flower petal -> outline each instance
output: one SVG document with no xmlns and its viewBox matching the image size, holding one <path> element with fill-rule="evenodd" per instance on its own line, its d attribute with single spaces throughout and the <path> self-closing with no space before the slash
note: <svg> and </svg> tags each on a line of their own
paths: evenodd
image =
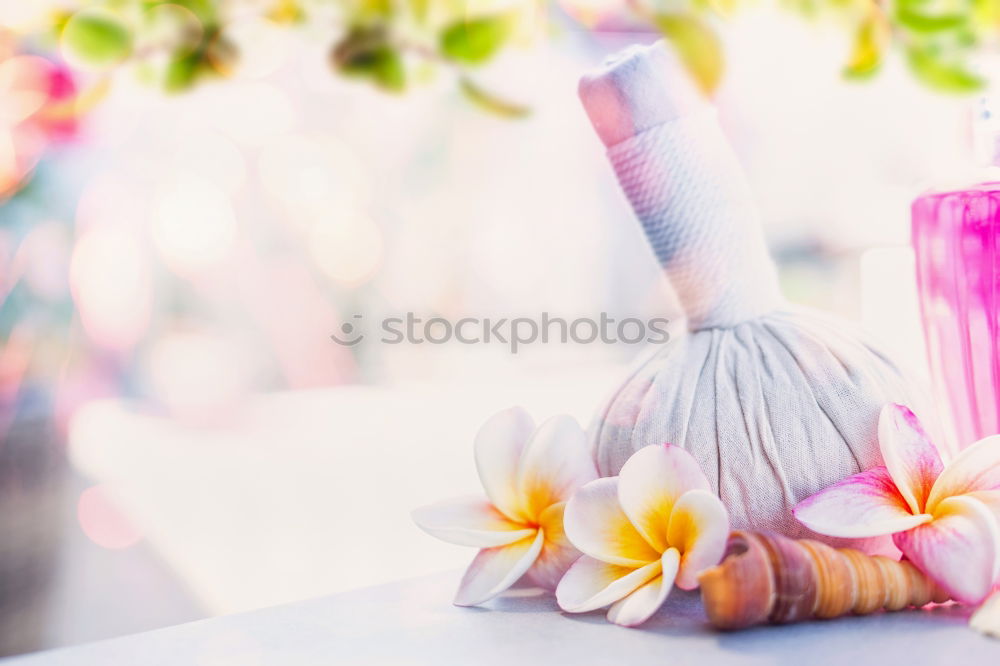
<svg viewBox="0 0 1000 666">
<path fill-rule="evenodd" d="M 801 522 L 814 532 L 830 536 L 853 538 L 870 537 L 895 533 L 909 529 L 930 521 L 932 516 L 925 514 L 913 515 L 884 466 L 879 466 L 849 477 L 799 503 L 793 510 L 793 515 Z"/>
<path fill-rule="evenodd" d="M 453 544 L 489 548 L 509 544 L 535 535 L 536 529 L 510 520 L 483 498 L 465 497 L 442 501 L 416 509 L 411 514 L 415 523 L 428 534 Z"/>
<path fill-rule="evenodd" d="M 676 584 L 683 589 L 690 590 L 698 587 L 697 577 L 702 571 L 719 563 L 725 550 L 729 532 L 728 515 L 720 499 L 709 491 L 697 489 L 689 491 L 678 499 L 671 514 L 667 536 L 670 545 L 679 550 L 681 557 Z"/>
<path fill-rule="evenodd" d="M 454 604 L 460 606 L 471 606 L 480 604 L 496 596 L 506 590 L 521 578 L 534 562 L 541 550 L 544 539 L 543 531 L 539 529 L 536 535 L 508 545 L 480 550 L 464 574 L 454 600 Z"/>
<path fill-rule="evenodd" d="M 566 503 L 562 502 L 551 506 L 542 513 L 540 520 L 540 527 L 546 536 L 540 554 L 526 575 L 536 584 L 550 590 L 555 589 L 560 580 L 569 568 L 581 555 L 568 539 L 564 530 L 563 519 Z"/>
<path fill-rule="evenodd" d="M 514 407 L 498 413 L 487 420 L 477 433 L 474 444 L 474 454 L 479 477 L 487 495 L 496 508 L 513 520 L 520 520 L 524 518 L 518 499 L 517 474 L 523 450 L 534 429 L 534 422 L 525 410 L 519 407 Z"/>
<path fill-rule="evenodd" d="M 625 567 L 611 564 L 583 555 L 571 566 L 556 588 L 556 599 L 561 609 L 567 612 L 576 613 L 588 612 L 608 605 L 626 596 L 661 573 L 661 562 L 657 560 L 639 568 Z"/>
<path fill-rule="evenodd" d="M 970 626 L 975 630 L 981 633 L 992 636 L 996 638 L 1000 638 L 1000 588 L 992 593 L 980 607 L 975 612 L 970 619 Z"/>
<path fill-rule="evenodd" d="M 1000 525 L 1000 490 L 991 490 L 989 491 L 975 491 L 966 494 L 966 496 L 975 498 L 982 502 L 993 514 L 999 527 Z"/>
<path fill-rule="evenodd" d="M 878 433 L 880 450 L 887 469 L 898 490 L 913 514 L 923 513 L 931 488 L 943 469 L 941 457 L 912 411 L 906 407 L 898 404 L 890 403 L 883 407 L 879 416 Z"/>
<path fill-rule="evenodd" d="M 518 483 L 521 505 L 529 518 L 536 520 L 546 508 L 553 504 L 568 500 L 576 490 L 586 483 L 597 478 L 597 472 L 590 454 L 585 433 L 574 419 L 568 416 L 556 416 L 544 422 L 529 439 L 521 459 Z"/>
<path fill-rule="evenodd" d="M 567 535 L 574 546 L 584 553 L 602 561 L 628 567 L 639 567 L 660 559 L 660 553 L 652 548 L 636 530 L 620 507 L 618 497 L 619 478 L 615 477 L 596 479 L 577 491 L 567 504 L 564 519 L 564 525 Z"/>
<path fill-rule="evenodd" d="M 622 509 L 639 532 L 659 553 L 667 549 L 667 529 L 674 504 L 685 492 L 695 489 L 710 490 L 710 484 L 695 460 L 688 452 L 673 444 L 647 446 L 634 453 L 625 463 L 620 471 L 618 495 Z"/>
<path fill-rule="evenodd" d="M 988 491 L 1000 489 L 1000 435 L 993 435 L 977 442 L 961 451 L 948 465 L 938 478 L 931 491 L 928 501 L 928 511 L 933 511 L 939 502 L 948 497 L 976 491 Z"/>
<path fill-rule="evenodd" d="M 677 572 L 680 559 L 678 551 L 671 547 L 662 556 L 662 574 L 644 585 L 623 599 L 617 602 L 610 608 L 607 616 L 609 621 L 622 626 L 631 627 L 641 624 L 647 620 L 662 606 L 673 586 L 673 580 Z"/>
<path fill-rule="evenodd" d="M 987 595 L 1000 569 L 1000 551 L 1000 529 L 992 513 L 980 500 L 968 496 L 944 498 L 937 506 L 933 522 L 896 535 L 894 541 L 907 558 L 934 580 L 956 600 L 972 603 L 980 601 Z"/>
</svg>

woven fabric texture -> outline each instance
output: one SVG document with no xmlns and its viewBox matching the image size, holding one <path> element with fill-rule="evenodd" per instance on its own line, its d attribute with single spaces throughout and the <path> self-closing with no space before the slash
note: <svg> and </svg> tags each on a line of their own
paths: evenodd
<svg viewBox="0 0 1000 666">
<path fill-rule="evenodd" d="M 679 297 L 692 330 L 734 325 L 782 306 L 775 267 L 767 251 L 753 197 L 739 165 L 719 127 L 713 110 L 709 109 L 649 129 L 608 149 L 608 155 L 621 185 L 645 231 L 651 245 Z"/>
</svg>

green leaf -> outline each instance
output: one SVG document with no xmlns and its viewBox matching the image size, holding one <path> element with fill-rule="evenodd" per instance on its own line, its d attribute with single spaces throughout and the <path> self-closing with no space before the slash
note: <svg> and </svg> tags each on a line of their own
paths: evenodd
<svg viewBox="0 0 1000 666">
<path fill-rule="evenodd" d="M 396 48 L 389 44 L 383 30 L 375 28 L 355 28 L 333 49 L 332 60 L 334 67 L 347 76 L 366 78 L 387 91 L 398 92 L 404 90 L 406 83 L 406 71 L 402 56 Z"/>
<path fill-rule="evenodd" d="M 459 81 L 460 90 L 466 98 L 478 107 L 482 109 L 500 116 L 510 118 L 522 118 L 530 114 L 531 110 L 527 107 L 504 99 L 483 89 L 478 84 L 463 76 Z"/>
<path fill-rule="evenodd" d="M 229 76 L 234 72 L 240 56 L 239 50 L 235 43 L 218 28 L 213 26 L 207 30 L 204 45 L 204 56 L 205 66 L 204 71 L 210 71 L 223 76 Z"/>
<path fill-rule="evenodd" d="M 721 43 L 716 35 L 704 22 L 693 16 L 682 14 L 662 14 L 655 17 L 656 25 L 665 37 L 672 43 L 683 63 L 705 93 L 710 94 L 717 88 L 724 72 L 724 58 Z"/>
<path fill-rule="evenodd" d="M 972 6 L 971 11 L 973 22 L 984 27 L 995 26 L 1000 22 L 1000 3 L 995 0 L 972 0 Z"/>
<path fill-rule="evenodd" d="M 232 74 L 239 57 L 239 53 L 235 45 L 221 30 L 218 26 L 207 26 L 202 41 L 194 51 L 184 48 L 179 48 L 174 50 L 163 74 L 162 83 L 164 90 L 170 93 L 182 92 L 192 87 L 202 78 L 213 76 L 228 76 Z"/>
<path fill-rule="evenodd" d="M 391 17 L 394 12 L 393 3 L 389 0 L 356 0 L 357 8 L 355 10 L 357 17 L 363 20 L 384 19 Z"/>
<path fill-rule="evenodd" d="M 189 10 L 195 14 L 202 23 L 209 23 L 213 24 L 218 22 L 218 15 L 216 9 L 214 0 L 171 0 L 170 4 L 176 4 Z M 154 4 L 163 4 L 161 1 Z"/>
<path fill-rule="evenodd" d="M 163 84 L 165 90 L 169 92 L 179 92 L 189 89 L 195 82 L 202 66 L 201 53 L 187 53 L 176 57 L 169 62 L 164 75 Z"/>
<path fill-rule="evenodd" d="M 982 78 L 970 72 L 960 64 L 942 60 L 940 54 L 928 48 L 911 47 L 907 52 L 908 63 L 915 74 L 922 82 L 940 91 L 954 93 L 970 93 L 981 89 L 985 83 Z"/>
<path fill-rule="evenodd" d="M 141 35 L 141 44 L 138 48 L 143 52 L 158 51 L 175 53 L 179 50 L 194 51 L 201 43 L 205 32 L 200 19 L 190 10 L 173 3 L 152 5 L 142 16 L 137 32 Z"/>
<path fill-rule="evenodd" d="M 376 63 L 372 71 L 373 79 L 378 86 L 390 92 L 400 92 L 404 90 L 406 85 L 406 74 L 404 62 L 399 52 L 389 47 L 385 47 L 377 52 L 375 59 Z"/>
<path fill-rule="evenodd" d="M 881 13 L 872 12 L 860 25 L 855 36 L 850 57 L 843 71 L 845 77 L 856 79 L 865 79 L 873 75 L 880 67 L 889 36 L 887 23 Z"/>
<path fill-rule="evenodd" d="M 411 12 L 417 23 L 422 24 L 427 20 L 430 7 L 430 0 L 409 0 L 409 4 Z"/>
<path fill-rule="evenodd" d="M 969 17 L 963 14 L 934 14 L 924 13 L 906 5 L 900 5 L 896 12 L 896 19 L 899 24 L 914 32 L 927 33 L 932 33 L 960 29 L 967 25 Z"/>
<path fill-rule="evenodd" d="M 513 25 L 513 17 L 509 13 L 456 22 L 446 27 L 440 35 L 440 50 L 446 57 L 459 62 L 475 65 L 483 63 L 494 56 L 511 34 Z"/>
<path fill-rule="evenodd" d="M 110 67 L 127 58 L 132 48 L 132 35 L 128 27 L 116 14 L 104 9 L 94 8 L 76 12 L 66 23 L 61 34 L 61 45 L 71 56 L 84 64 L 96 67 Z"/>
</svg>

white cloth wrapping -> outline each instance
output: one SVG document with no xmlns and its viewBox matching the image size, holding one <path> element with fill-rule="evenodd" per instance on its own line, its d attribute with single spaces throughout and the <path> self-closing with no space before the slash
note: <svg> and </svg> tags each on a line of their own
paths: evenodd
<svg viewBox="0 0 1000 666">
<path fill-rule="evenodd" d="M 888 401 L 907 404 L 920 415 L 925 404 L 922 391 L 895 364 L 848 324 L 821 314 L 789 307 L 780 296 L 774 265 L 768 256 L 749 188 L 710 108 L 684 75 L 679 64 L 662 43 L 644 48 L 633 48 L 581 82 L 580 94 L 624 189 L 685 309 L 690 330 L 646 359 L 613 395 L 591 428 L 595 458 L 602 475 L 615 475 L 631 454 L 646 445 L 670 442 L 692 452 L 728 509 L 734 529 L 773 529 L 795 537 L 809 534 L 793 517 L 789 509 L 808 496 L 844 478 L 881 462 L 876 436 L 878 411 Z"/>
<path fill-rule="evenodd" d="M 660 124 L 609 148 L 608 153 L 622 187 L 645 230 L 648 239 L 679 298 L 691 330 L 734 325 L 782 306 L 775 266 L 769 257 L 748 185 L 712 111 L 707 110 Z"/>
</svg>

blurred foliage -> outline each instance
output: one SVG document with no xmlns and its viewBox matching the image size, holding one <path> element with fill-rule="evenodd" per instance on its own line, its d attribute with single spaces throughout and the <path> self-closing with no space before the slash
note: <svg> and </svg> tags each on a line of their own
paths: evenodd
<svg viewBox="0 0 1000 666">
<path fill-rule="evenodd" d="M 665 36 L 676 48 L 680 58 L 705 92 L 710 94 L 720 82 L 724 69 L 724 62 L 722 48 L 718 38 L 705 22 L 695 16 L 678 13 L 656 15 L 654 20 L 655 24 Z"/>
<path fill-rule="evenodd" d="M 147 76 L 170 92 L 183 91 L 206 77 L 229 74 L 240 56 L 228 34 L 231 25 L 251 14 L 274 23 L 328 35 L 331 67 L 338 74 L 365 81 L 392 94 L 402 92 L 422 77 L 413 75 L 431 66 L 454 69 L 459 90 L 478 107 L 509 117 L 523 116 L 527 110 L 488 91 L 472 79 L 475 71 L 505 50 L 549 36 L 549 20 L 556 15 L 583 23 L 587 28 L 648 29 L 660 32 L 673 46 L 706 93 L 714 91 L 725 70 L 723 47 L 712 25 L 740 7 L 741 0 L 81 0 L 74 5 L 60 2 L 51 22 L 50 36 L 72 66 L 101 71 L 137 62 Z M 843 74 L 850 79 L 868 79 L 878 72 L 889 51 L 899 51 L 918 80 L 938 91 L 965 92 L 982 88 L 983 81 L 969 64 L 978 49 L 996 45 L 1000 29 L 1000 0 L 780 0 L 788 10 L 816 20 L 836 22 L 849 33 Z"/>
<path fill-rule="evenodd" d="M 78 56 L 81 60 L 99 67 L 113 65 L 122 61 L 128 56 L 131 49 L 132 37 L 129 27 L 112 12 L 99 8 L 94 8 L 81 11 L 71 16 L 62 27 L 61 38 L 67 49 Z"/>
<path fill-rule="evenodd" d="M 333 66 L 343 74 L 369 80 L 386 90 L 396 92 L 404 90 L 406 86 L 406 71 L 402 53 L 393 44 L 387 31 L 381 26 L 354 26 L 333 49 L 332 58 Z"/>
<path fill-rule="evenodd" d="M 450 24 L 440 34 L 440 51 L 445 57 L 457 62 L 473 65 L 485 63 L 499 51 L 510 36 L 516 17 L 510 13 L 471 19 Z"/>
<path fill-rule="evenodd" d="M 531 112 L 527 107 L 505 100 L 487 91 L 468 78 L 462 77 L 459 82 L 461 92 L 476 106 L 498 115 L 513 118 L 522 117 L 527 115 Z"/>
</svg>

